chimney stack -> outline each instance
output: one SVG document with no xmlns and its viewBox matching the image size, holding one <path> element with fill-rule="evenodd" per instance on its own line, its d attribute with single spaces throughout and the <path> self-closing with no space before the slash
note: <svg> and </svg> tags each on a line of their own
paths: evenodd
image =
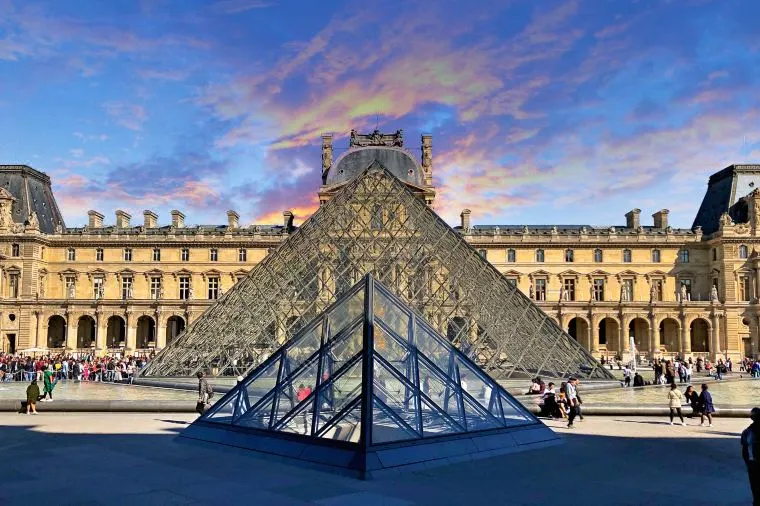
<svg viewBox="0 0 760 506">
<path fill-rule="evenodd" d="M 233 229 L 239 228 L 239 215 L 233 210 L 228 210 L 227 212 L 228 224 L 228 228 Z"/>
<path fill-rule="evenodd" d="M 289 231 L 292 228 L 294 216 L 292 212 L 293 211 L 287 210 L 283 212 L 283 222 L 285 229 Z"/>
<path fill-rule="evenodd" d="M 172 227 L 177 228 L 184 228 L 185 226 L 184 220 L 186 216 L 178 210 L 171 210 L 172 223 Z"/>
<path fill-rule="evenodd" d="M 104 221 L 104 215 L 94 210 L 90 210 L 88 213 L 88 228 L 102 228 Z"/>
<path fill-rule="evenodd" d="M 461 223 L 461 227 L 464 232 L 470 231 L 471 227 L 471 212 L 469 209 L 465 209 L 460 213 Z"/>
<path fill-rule="evenodd" d="M 157 214 L 149 210 L 144 210 L 143 215 L 144 213 L 144 227 L 147 229 L 157 228 L 157 224 L 158 218 Z"/>
<path fill-rule="evenodd" d="M 115 211 L 116 221 L 116 228 L 130 228 L 130 223 L 131 215 L 126 212 L 122 210 Z"/>
<path fill-rule="evenodd" d="M 627 228 L 632 229 L 638 229 L 640 226 L 640 217 L 641 209 L 633 209 L 625 215 L 626 219 L 626 224 Z"/>
<path fill-rule="evenodd" d="M 660 229 L 666 229 L 668 226 L 668 218 L 669 210 L 663 209 L 652 215 L 654 220 L 654 227 Z"/>
</svg>

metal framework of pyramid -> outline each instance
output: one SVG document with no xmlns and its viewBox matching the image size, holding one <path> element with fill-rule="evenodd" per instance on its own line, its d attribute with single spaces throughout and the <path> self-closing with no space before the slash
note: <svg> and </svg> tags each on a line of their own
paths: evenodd
<svg viewBox="0 0 760 506">
<path fill-rule="evenodd" d="M 368 275 L 272 355 L 183 433 L 185 437 L 237 446 L 343 470 L 367 478 L 385 471 L 469 459 L 519 450 L 521 446 L 555 442 L 556 436 L 514 399 L 504 389 L 393 294 Z"/>
<path fill-rule="evenodd" d="M 446 223 L 409 188 L 376 161 L 304 222 L 295 232 L 164 349 L 140 373 L 150 377 L 189 377 L 201 370 L 216 377 L 246 375 L 369 272 L 489 374 L 497 378 L 545 376 L 554 377 L 575 376 L 610 380 L 612 375 Z"/>
</svg>

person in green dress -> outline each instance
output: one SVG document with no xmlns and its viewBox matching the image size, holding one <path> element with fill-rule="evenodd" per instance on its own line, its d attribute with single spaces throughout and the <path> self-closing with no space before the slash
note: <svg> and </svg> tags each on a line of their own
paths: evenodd
<svg viewBox="0 0 760 506">
<path fill-rule="evenodd" d="M 44 380 L 43 395 L 42 402 L 52 402 L 53 400 L 52 392 L 55 385 L 55 381 L 54 380 L 55 374 L 51 368 L 49 368 L 44 371 L 43 380 Z"/>
<path fill-rule="evenodd" d="M 38 399 L 40 395 L 39 387 L 35 378 L 31 382 L 26 391 L 27 397 L 26 414 L 37 414 L 36 405 Z"/>
</svg>

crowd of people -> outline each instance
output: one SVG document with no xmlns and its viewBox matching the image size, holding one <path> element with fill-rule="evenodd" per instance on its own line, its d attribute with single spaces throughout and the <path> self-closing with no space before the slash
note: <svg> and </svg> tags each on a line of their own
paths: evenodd
<svg viewBox="0 0 760 506">
<path fill-rule="evenodd" d="M 130 383 L 138 370 L 146 365 L 149 357 L 145 356 L 132 356 L 110 355 L 101 356 L 89 355 L 81 355 L 77 356 L 60 354 L 52 355 L 26 356 L 19 354 L 12 354 L 0 353 L 0 382 L 13 381 L 42 381 L 45 372 L 49 370 L 55 381 L 61 381 L 101 382 Z"/>
</svg>

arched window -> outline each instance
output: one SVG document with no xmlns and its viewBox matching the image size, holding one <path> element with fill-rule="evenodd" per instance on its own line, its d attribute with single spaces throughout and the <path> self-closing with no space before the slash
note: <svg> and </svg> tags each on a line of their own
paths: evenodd
<svg viewBox="0 0 760 506">
<path fill-rule="evenodd" d="M 603 253 L 601 249 L 595 249 L 594 252 L 594 262 L 600 263 L 603 262 Z"/>
<path fill-rule="evenodd" d="M 565 250 L 565 262 L 574 262 L 574 252 L 572 249 L 569 249 Z"/>
<path fill-rule="evenodd" d="M 544 249 L 537 249 L 536 252 L 536 262 L 543 263 L 545 259 Z"/>
<path fill-rule="evenodd" d="M 623 261 L 624 263 L 628 263 L 632 262 L 632 253 L 630 249 L 624 249 L 623 252 Z"/>
<path fill-rule="evenodd" d="M 507 252 L 507 262 L 513 263 L 516 262 L 516 253 L 514 249 L 509 249 Z"/>
<path fill-rule="evenodd" d="M 744 259 L 748 258 L 748 247 L 745 245 L 740 245 L 738 250 L 739 256 L 739 258 Z"/>
</svg>

